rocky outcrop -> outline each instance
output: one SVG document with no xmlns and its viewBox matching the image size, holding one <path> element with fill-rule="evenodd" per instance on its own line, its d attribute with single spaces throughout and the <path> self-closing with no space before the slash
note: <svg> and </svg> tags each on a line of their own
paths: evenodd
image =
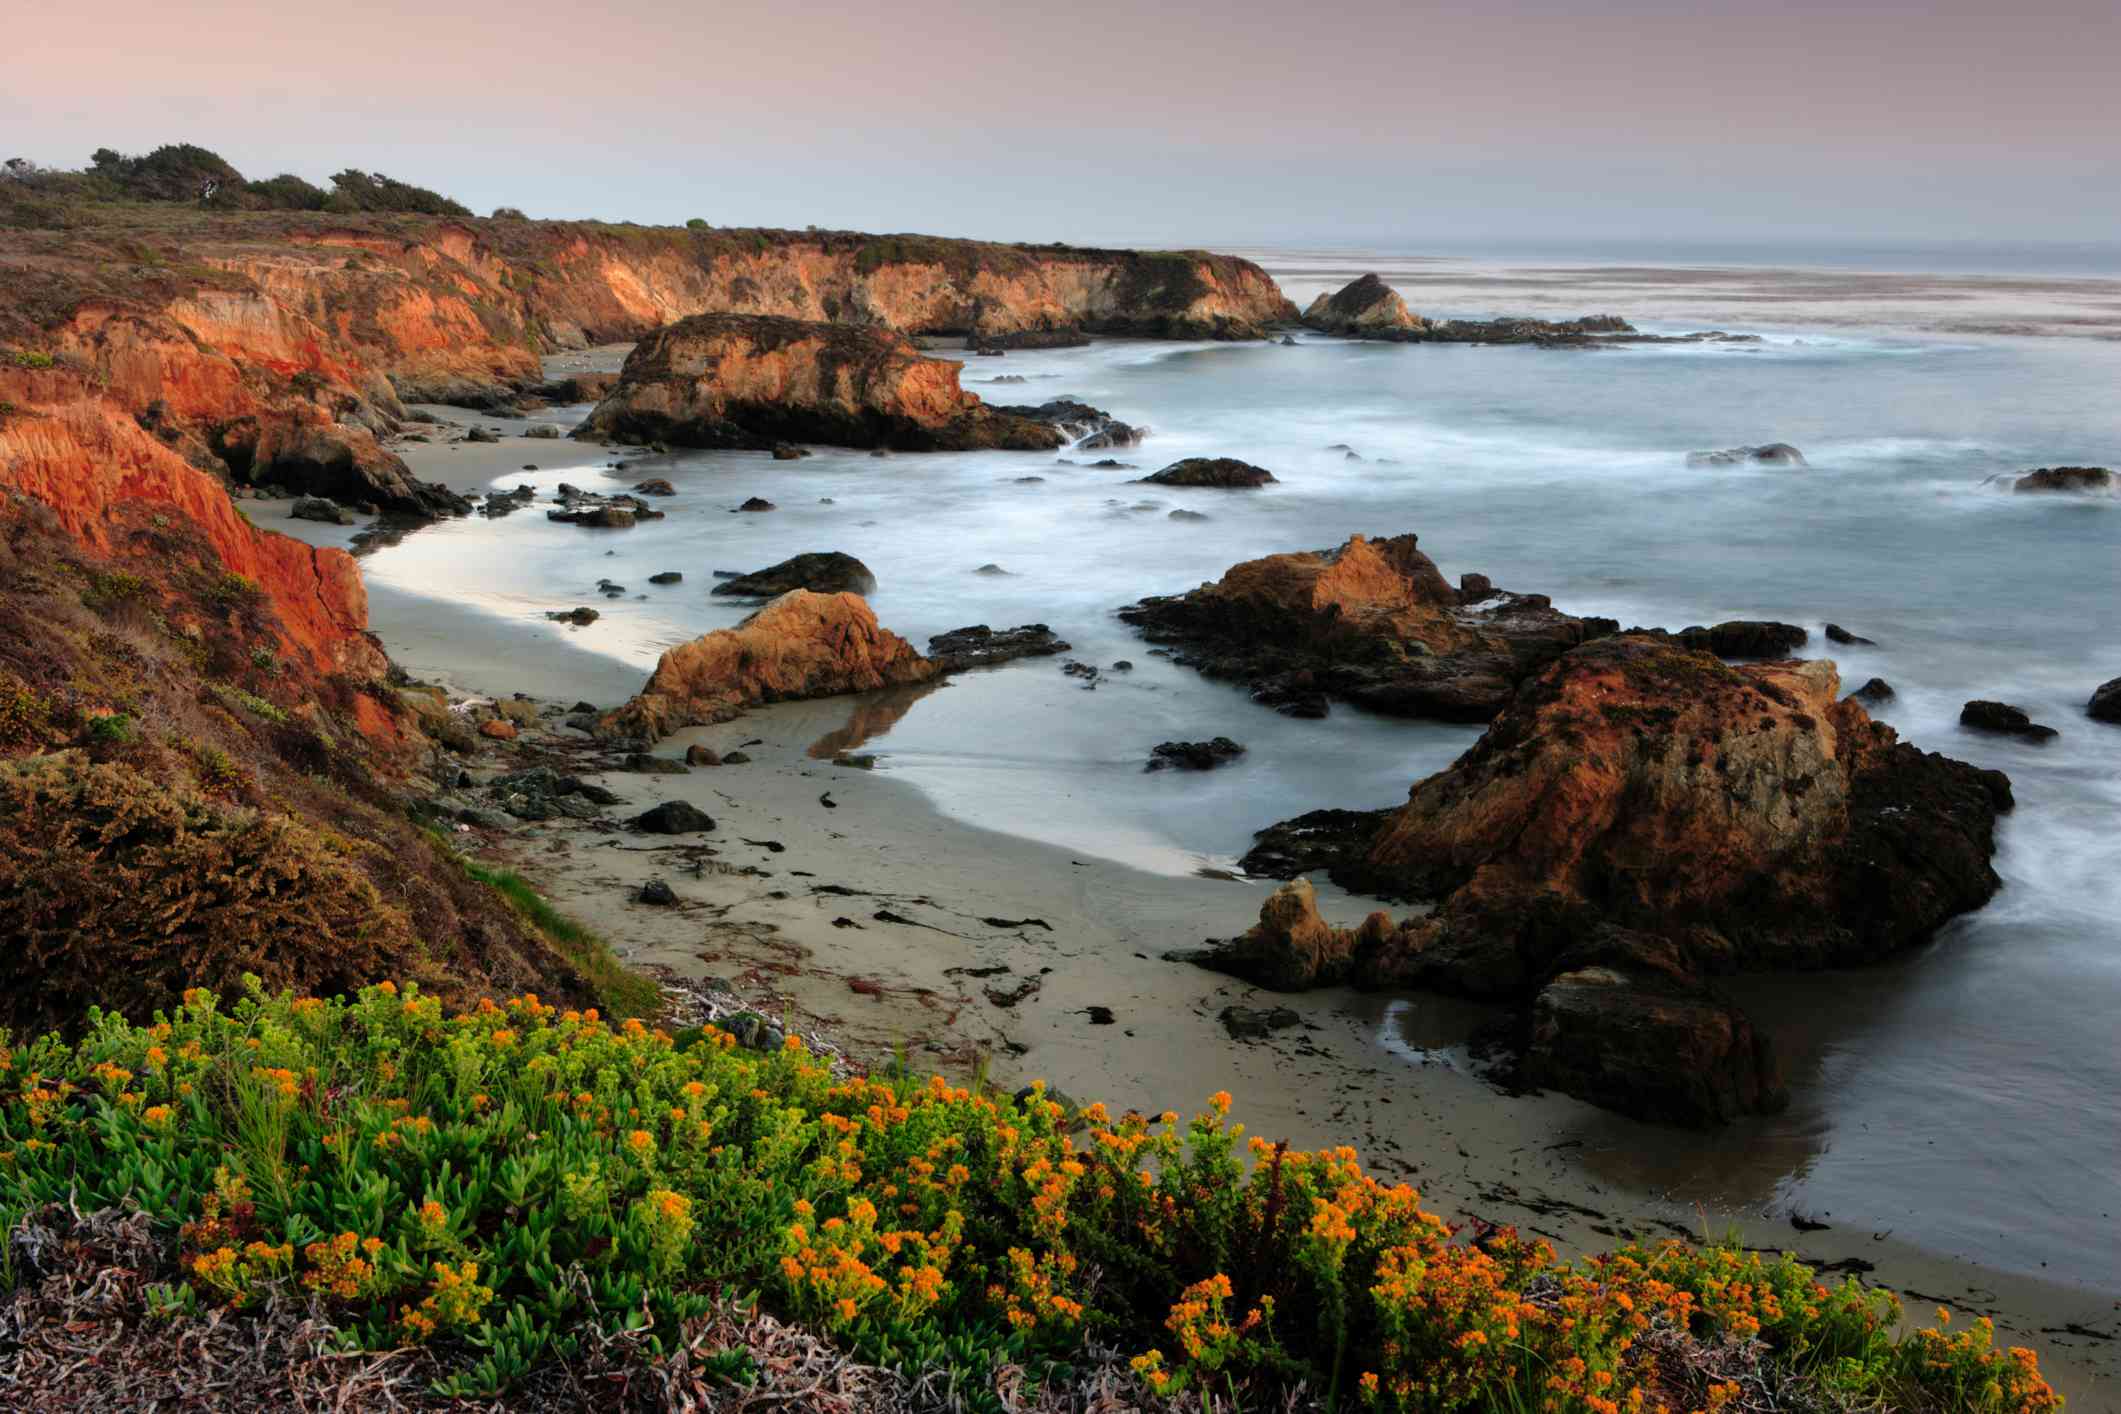
<svg viewBox="0 0 2121 1414">
<path fill-rule="evenodd" d="M 854 557 L 837 551 L 802 553 L 767 568 L 719 582 L 711 592 L 716 595 L 761 598 L 771 598 L 799 589 L 821 594 L 846 593 L 865 595 L 876 589 L 876 579 L 866 565 Z"/>
<path fill-rule="evenodd" d="M 1072 645 L 1060 638 L 1045 624 L 1030 624 L 1000 631 L 983 624 L 965 627 L 932 637 L 928 645 L 928 655 L 944 673 L 999 666 L 1022 658 L 1055 656 L 1070 649 Z"/>
<path fill-rule="evenodd" d="M 1686 459 L 1688 467 L 1722 467 L 1746 465 L 1781 466 L 1804 466 L 1809 465 L 1801 451 L 1788 443 L 1777 442 L 1713 451 L 1698 451 L 1689 453 Z"/>
<path fill-rule="evenodd" d="M 729 720 L 749 707 L 769 702 L 826 696 L 920 682 L 935 675 L 937 668 L 903 639 L 881 627 L 865 600 L 852 593 L 820 594 L 799 590 L 780 596 L 733 628 L 718 630 L 665 652 L 640 695 L 598 721 L 597 734 L 602 737 L 659 739 L 683 727 Z"/>
<path fill-rule="evenodd" d="M 1721 658 L 1740 659 L 1764 659 L 1785 657 L 1808 641 L 1808 631 L 1800 626 L 1772 621 L 1733 620 L 1710 626 L 1690 626 L 1670 635 L 1683 646 L 1712 653 Z"/>
<path fill-rule="evenodd" d="M 2066 466 L 2068 467 L 2040 468 L 2018 475 L 2012 483 L 2014 494 L 2033 494 L 2115 495 L 2121 484 L 2110 469 L 2102 467 Z"/>
<path fill-rule="evenodd" d="M 1219 581 L 1178 596 L 1151 598 L 1119 612 L 1152 642 L 1174 646 L 1174 659 L 1212 676 L 1250 682 L 1255 697 L 1293 716 L 1323 716 L 1329 694 L 1396 715 L 1480 722 L 1495 715 L 1523 679 L 1579 643 L 1613 630 L 1612 621 L 1579 619 L 1556 611 L 1544 596 L 1507 593 L 1472 575 L 1455 590 L 1409 534 L 1372 540 L 1356 535 L 1338 549 L 1277 555 L 1235 566 Z"/>
<path fill-rule="evenodd" d="M 1204 741 L 1167 741 L 1154 746 L 1144 770 L 1150 772 L 1172 769 L 1198 771 L 1210 770 L 1243 756 L 1247 748 L 1227 737 L 1218 736 Z"/>
<path fill-rule="evenodd" d="M 1874 961 L 1921 941 L 1952 916 L 1983 905 L 1999 885 L 1991 864 L 1996 817 L 2011 805 L 2007 778 L 1907 746 L 1840 689 L 1830 662 L 1729 665 L 1660 637 L 1629 634 L 1582 645 L 1543 670 L 1457 763 L 1413 786 L 1408 803 L 1367 830 L 1361 812 L 1293 821 L 1259 862 L 1328 870 L 1349 889 L 1432 902 L 1434 911 L 1395 922 L 1381 914 L 1344 933 L 1278 917 L 1212 953 L 1209 963 L 1278 987 L 1344 979 L 1368 987 L 1427 986 L 1526 1006 L 1528 1068 L 1541 1082 L 1644 1115 L 1704 1123 L 1778 1100 L 1772 1065 L 1742 1015 L 1702 979 L 1733 968 L 1809 968 Z M 1702 1088 L 1657 1077 L 1659 1054 L 1692 1056 L 1703 1068 Z"/>
<path fill-rule="evenodd" d="M 1054 425 L 990 409 L 959 386 L 960 364 L 923 355 L 906 336 L 888 329 L 718 313 L 685 319 L 642 340 L 628 357 L 619 381 L 575 435 L 713 448 L 770 448 L 789 439 L 849 446 L 928 451 L 986 449 L 1053 450 L 1069 441 Z"/>
<path fill-rule="evenodd" d="M 1234 458 L 1205 458 L 1195 457 L 1176 462 L 1147 477 L 1137 479 L 1138 483 L 1176 487 L 1218 489 L 1253 489 L 1276 482 L 1277 478 L 1269 471 Z"/>
<path fill-rule="evenodd" d="M 1412 313 L 1402 298 L 1374 273 L 1366 274 L 1332 294 L 1321 294 L 1303 311 L 1302 322 L 1311 329 L 1340 336 L 1390 337 L 1405 333 L 1418 333 L 1429 328 L 1428 321 Z"/>
</svg>

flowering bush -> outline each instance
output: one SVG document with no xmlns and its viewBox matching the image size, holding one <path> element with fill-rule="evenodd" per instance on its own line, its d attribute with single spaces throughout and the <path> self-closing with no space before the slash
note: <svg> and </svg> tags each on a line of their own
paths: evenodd
<svg viewBox="0 0 2121 1414">
<path fill-rule="evenodd" d="M 1337 1405 L 1385 1409 L 1718 1410 L 1746 1394 L 1798 1388 L 1831 1393 L 1843 1407 L 2039 1411 L 2060 1407 L 2028 1351 L 1994 1351 L 1986 1324 L 1899 1336 L 1895 1299 L 1850 1280 L 1829 1288 L 1798 1262 L 1722 1247 L 1630 1245 L 1572 1263 L 1505 1230 L 1470 1237 L 1423 1210 L 1413 1189 L 1370 1178 L 1349 1148 L 1307 1153 L 1245 1137 L 1221 1094 L 1193 1119 L 1066 1111 L 1035 1088 L 1024 1104 L 937 1078 L 837 1077 L 793 1038 L 776 1054 L 751 1053 L 713 1027 L 683 1038 L 522 997 L 452 1015 L 415 987 L 381 983 L 349 1001 L 250 994 L 230 1007 L 203 990 L 145 1027 L 95 1013 L 80 1040 L 0 1041 L 0 1218 L 69 1198 L 79 1209 L 134 1204 L 173 1233 L 188 1301 L 247 1306 L 262 1283 L 292 1280 L 335 1306 L 342 1328 L 371 1349 L 423 1342 L 456 1353 L 445 1394 L 491 1394 L 575 1349 L 589 1326 L 652 1328 L 651 1353 L 718 1290 L 756 1291 L 766 1307 L 825 1331 L 869 1359 L 914 1368 L 1064 1362 L 1091 1336 L 1138 1352 L 1134 1368 L 1164 1395 L 1307 1383 Z"/>
</svg>

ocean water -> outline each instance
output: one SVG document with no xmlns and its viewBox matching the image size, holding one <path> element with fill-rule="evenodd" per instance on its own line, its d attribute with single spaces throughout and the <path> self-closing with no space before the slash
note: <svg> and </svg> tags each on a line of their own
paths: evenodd
<svg viewBox="0 0 2121 1414">
<path fill-rule="evenodd" d="M 1173 874 L 1230 861 L 1258 827 L 1315 806 L 1387 806 L 1470 744 L 1478 729 L 1377 718 L 1338 705 L 1325 722 L 1292 722 L 1156 657 L 1112 613 L 1140 596 L 1181 591 L 1257 555 L 1411 530 L 1450 577 L 1473 570 L 1577 612 L 1666 627 L 1751 616 L 1803 623 L 1851 687 L 1878 674 L 1900 694 L 1880 715 L 1918 745 L 2011 773 L 2019 802 L 2001 837 L 2002 895 L 1919 952 L 1880 970 L 1743 983 L 1757 1014 L 1782 1040 L 1797 1094 L 1790 1112 L 1701 1139 L 1600 1117 L 1586 1122 L 1592 1163 L 1625 1182 L 1866 1223 L 1940 1251 L 2121 1293 L 2121 772 L 2121 731 L 2083 716 L 2091 689 L 2121 673 L 2121 500 L 2015 497 L 1980 484 L 1992 474 L 2061 463 L 2121 463 L 2121 282 L 2084 272 L 1890 280 L 1862 270 L 1785 272 L 1592 260 L 1532 267 L 1304 250 L 1257 253 L 1298 302 L 1378 267 L 1429 315 L 1620 312 L 1659 332 L 1711 327 L 1765 334 L 1765 343 L 1572 351 L 1358 344 L 1299 334 L 1298 347 L 1130 342 L 968 360 L 964 383 L 993 402 L 1079 397 L 1154 431 L 1119 471 L 1064 465 L 1048 454 L 818 455 L 792 464 L 743 453 L 649 456 L 607 473 L 607 451 L 563 443 L 499 482 L 619 489 L 649 475 L 674 482 L 669 518 L 617 536 L 546 523 L 539 510 L 427 529 L 365 561 L 371 583 L 455 600 L 646 670 L 663 647 L 741 618 L 747 607 L 709 597 L 713 570 L 751 571 L 803 550 L 843 549 L 875 570 L 879 618 L 914 641 L 967 623 L 1049 623 L 1105 673 L 1093 691 L 1040 660 L 885 699 L 824 750 L 857 744 L 962 820 Z M 1234 455 L 1273 469 L 1281 483 L 1254 493 L 1168 491 L 1129 480 L 1191 454 Z M 2063 734 L 2042 749 L 1962 731 L 1958 706 L 1975 697 L 2013 701 Z M 1142 772 L 1150 746 L 1220 734 L 1248 746 L 1241 762 L 1205 775 Z M 1774 440 L 1802 447 L 1808 469 L 1689 469 L 1687 451 Z M 582 602 L 605 615 L 586 631 L 543 625 L 542 612 Z M 1878 644 L 1837 650 L 1818 635 L 1830 619 Z M 771 515 L 727 513 L 752 494 L 780 505 Z M 601 575 L 647 598 L 598 598 Z M 667 592 L 645 582 L 665 568 L 687 577 Z"/>
</svg>

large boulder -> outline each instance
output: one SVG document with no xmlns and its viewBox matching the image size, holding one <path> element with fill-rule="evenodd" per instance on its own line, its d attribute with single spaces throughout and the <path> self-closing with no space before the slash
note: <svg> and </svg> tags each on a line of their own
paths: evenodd
<svg viewBox="0 0 2121 1414">
<path fill-rule="evenodd" d="M 729 720 L 751 706 L 774 701 L 820 697 L 920 682 L 934 676 L 938 668 L 899 636 L 882 628 L 865 600 L 852 593 L 820 594 L 798 589 L 777 598 L 734 627 L 718 630 L 665 652 L 640 695 L 598 721 L 599 737 L 657 739 L 683 727 Z"/>
<path fill-rule="evenodd" d="M 1771 967 L 1811 967 L 1872 961 L 1924 939 L 1952 915 L 1983 905 L 1999 885 L 1991 863 L 1997 814 L 2010 806 L 2008 778 L 1905 745 L 1854 700 L 1838 700 L 1839 677 L 1829 661 L 1732 666 L 1661 639 L 1626 634 L 1571 651 L 1526 687 L 1476 745 L 1445 771 L 1421 781 L 1342 877 L 1403 896 L 1437 899 L 1443 934 L 1418 965 L 1425 977 L 1475 993 L 1516 993 L 1548 972 L 1556 944 L 1591 921 L 1661 932 L 1690 928 L 1689 954 Z"/>
<path fill-rule="evenodd" d="M 1320 295 L 1304 310 L 1303 323 L 1316 331 L 1343 336 L 1379 336 L 1427 329 L 1428 321 L 1412 313 L 1402 298 L 1375 273 L 1368 273 L 1336 292 Z"/>
<path fill-rule="evenodd" d="M 1800 626 L 1772 621 L 1732 620 L 1708 627 L 1690 626 L 1672 635 L 1685 647 L 1710 652 L 1721 658 L 1752 659 L 1783 658 L 1808 641 L 1808 631 Z"/>
<path fill-rule="evenodd" d="M 865 595 L 876 590 L 875 575 L 858 559 L 841 551 L 802 553 L 767 568 L 720 582 L 710 591 L 716 595 L 769 598 L 800 589 L 823 594 L 846 592 Z"/>
<path fill-rule="evenodd" d="M 1478 721 L 1492 717 L 1524 678 L 1578 643 L 1614 629 L 1610 620 L 1584 620 L 1557 612 L 1545 597 L 1498 591 L 1477 575 L 1455 590 L 1409 534 L 1387 538 L 1353 537 L 1337 549 L 1276 555 L 1236 565 L 1219 580 L 1183 595 L 1151 598 L 1119 612 L 1151 641 L 1177 647 L 1176 660 L 1213 676 L 1248 681 L 1257 699 L 1295 716 L 1323 716 L 1328 693 L 1395 715 Z"/>
<path fill-rule="evenodd" d="M 793 441 L 900 450 L 1057 449 L 1069 439 L 1054 425 L 996 411 L 959 387 L 959 363 L 925 356 L 905 334 L 880 326 L 814 322 L 756 315 L 706 314 L 682 319 L 651 334 L 630 352 L 617 384 L 578 430 L 577 435 L 698 447 L 767 449 Z"/>
</svg>

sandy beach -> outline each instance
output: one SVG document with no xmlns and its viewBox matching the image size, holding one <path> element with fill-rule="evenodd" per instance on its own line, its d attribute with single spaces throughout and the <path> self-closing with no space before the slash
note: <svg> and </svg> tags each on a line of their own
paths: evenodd
<svg viewBox="0 0 2121 1414">
<path fill-rule="evenodd" d="M 589 770 L 601 750 L 559 719 L 577 699 L 608 707 L 637 689 L 648 666 L 589 651 L 529 607 L 514 618 L 385 588 L 371 592 L 372 627 L 402 667 L 461 696 L 533 697 L 544 714 L 517 742 L 490 748 L 478 778 L 541 761 L 582 773 L 623 797 L 602 822 L 553 821 L 499 830 L 462 828 L 465 848 L 517 869 L 634 963 L 689 978 L 720 978 L 764 1012 L 835 1038 L 855 1060 L 881 1064 L 902 1050 L 914 1064 L 1017 1086 L 1039 1079 L 1077 1099 L 1142 1110 L 1190 1112 L 1224 1089 L 1250 1131 L 1309 1147 L 1355 1144 L 1375 1170 L 1411 1181 L 1446 1216 L 1519 1226 L 1573 1250 L 1610 1243 L 1616 1235 L 1726 1234 L 1895 1288 L 1916 1308 L 1993 1315 L 2003 1340 L 2032 1346 L 2077 1410 L 2116 1408 L 2118 1293 L 1997 1270 L 1811 1212 L 1799 1231 L 1769 1176 L 1740 1192 L 1642 1191 L 1610 1177 L 1630 1170 L 1629 1143 L 1671 1140 L 1561 1095 L 1506 1095 L 1476 1074 L 1465 1050 L 1470 1032 L 1499 1013 L 1432 995 L 1268 994 L 1164 956 L 1249 927 L 1269 884 L 1153 873 L 952 819 L 889 770 L 834 764 L 940 686 L 773 706 L 720 726 L 681 731 L 656 749 L 676 762 L 696 743 L 750 762 L 673 774 Z M 435 407 L 437 418 L 500 430 L 499 443 L 399 445 L 417 475 L 473 491 L 522 466 L 591 450 L 522 436 L 523 422 Z M 617 828 L 643 807 L 679 798 L 715 817 L 713 832 L 674 841 Z M 1301 1022 L 1262 1039 L 1236 1040 L 1221 1019 L 1225 1008 L 1291 1007 Z M 255 503 L 259 520 L 320 543 L 345 543 L 357 529 L 283 520 L 284 504 Z M 1325 915 L 1352 923 L 1367 905 L 1321 885 Z M 673 886 L 677 907 L 638 904 L 638 887 L 653 877 Z M 569 356 L 565 371 L 616 367 L 622 348 Z M 530 420 L 572 421 L 558 408 Z"/>
</svg>

